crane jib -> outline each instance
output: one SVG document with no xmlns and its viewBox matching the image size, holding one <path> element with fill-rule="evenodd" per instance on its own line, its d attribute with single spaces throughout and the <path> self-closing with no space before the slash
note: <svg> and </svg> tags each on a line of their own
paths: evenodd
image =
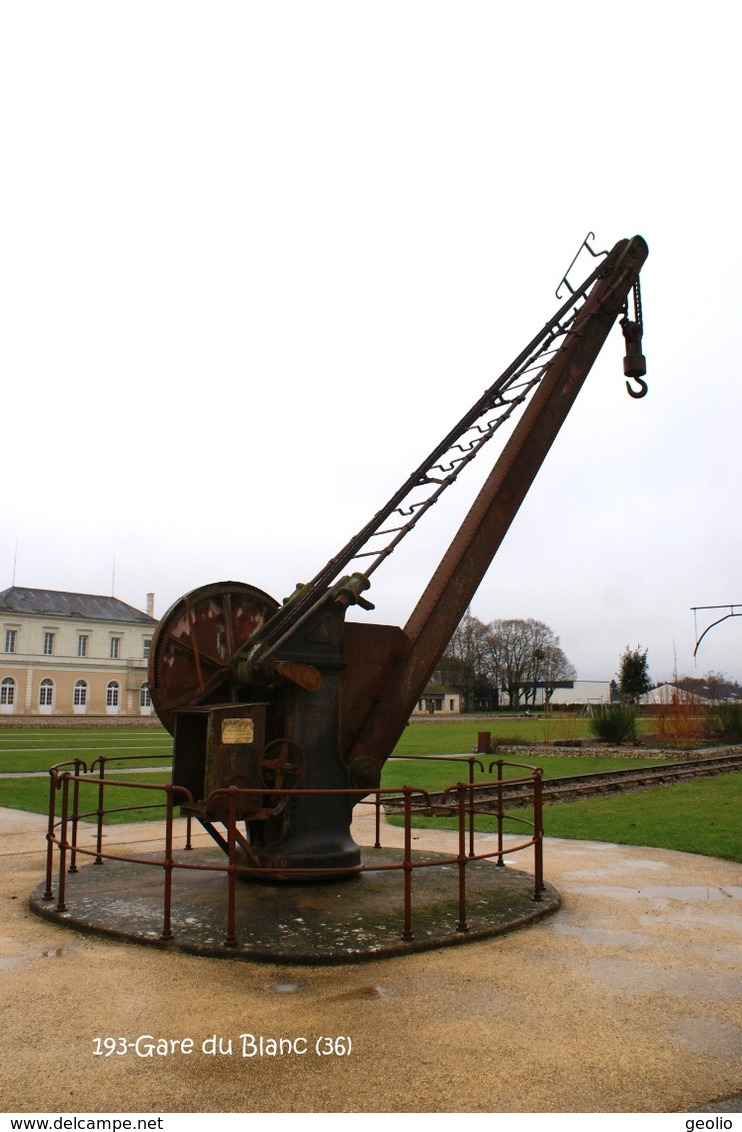
<svg viewBox="0 0 742 1132">
<path fill-rule="evenodd" d="M 365 526 L 315 576 L 280 605 L 270 594 L 243 582 L 211 583 L 184 596 L 162 617 L 151 642 L 149 665 L 150 697 L 161 721 L 174 735 L 173 784 L 191 800 L 187 808 L 226 853 L 230 846 L 216 826 L 225 821 L 225 791 L 239 791 L 238 810 L 228 820 L 244 822 L 245 833 L 234 834 L 251 868 L 272 879 L 328 879 L 360 868 L 360 850 L 349 833 L 354 800 L 378 786 L 384 765 L 494 557 L 613 325 L 620 316 L 628 350 L 623 372 L 633 380 L 645 373 L 638 277 L 648 251 L 643 238 L 619 241 L 578 288 L 567 284 L 570 297 Z M 373 608 L 363 596 L 373 574 L 505 424 L 515 421 L 499 456 L 404 627 L 345 620 L 350 605 Z"/>
<path fill-rule="evenodd" d="M 646 259 L 646 245 L 640 236 L 630 240 L 619 241 L 587 278 L 578 286 L 506 369 L 364 527 L 305 585 L 300 588 L 265 627 L 259 638 L 265 648 L 275 646 L 306 614 L 351 563 L 358 562 L 358 572 L 368 578 L 395 549 L 445 491 L 537 387 L 559 351 L 583 305 L 599 280 L 624 276 L 627 252 L 639 250 Z M 625 294 L 633 289 L 639 271 L 637 267 L 630 269 L 632 277 Z M 389 529 L 386 525 L 396 515 L 402 520 Z M 624 294 L 616 318 L 626 300 Z"/>
</svg>

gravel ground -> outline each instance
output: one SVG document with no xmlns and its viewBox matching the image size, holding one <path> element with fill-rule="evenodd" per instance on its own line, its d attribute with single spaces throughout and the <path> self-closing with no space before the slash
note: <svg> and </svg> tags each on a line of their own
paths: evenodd
<svg viewBox="0 0 742 1132">
<path fill-rule="evenodd" d="M 684 1112 L 742 1092 L 742 865 L 699 856 L 586 842 L 546 841 L 545 878 L 560 891 L 564 906 L 555 915 L 523 931 L 466 946 L 340 967 L 274 966 L 160 951 L 70 931 L 31 914 L 27 898 L 43 877 L 45 819 L 0 809 L 0 853 L 2 857 L 0 948 L 1 1110 L 16 1112 Z M 142 1058 L 133 1048 L 104 1057 L 106 1038 L 133 1043 L 142 1035 L 194 1044 Z M 114 836 L 138 843 L 147 838 L 147 826 L 119 828 Z M 270 1038 L 290 1040 L 291 1051 L 270 1057 Z M 425 832 L 426 845 L 443 849 L 449 834 Z M 368 843 L 368 829 L 359 827 L 356 839 Z"/>
</svg>

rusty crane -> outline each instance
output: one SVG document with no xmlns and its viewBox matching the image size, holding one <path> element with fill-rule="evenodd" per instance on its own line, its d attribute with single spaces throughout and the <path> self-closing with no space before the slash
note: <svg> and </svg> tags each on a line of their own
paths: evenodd
<svg viewBox="0 0 742 1132">
<path fill-rule="evenodd" d="M 648 248 L 641 236 L 621 240 L 607 253 L 593 251 L 590 234 L 583 245 L 599 262 L 579 287 L 562 280 L 568 295 L 554 315 L 374 517 L 309 581 L 282 603 L 252 585 L 232 581 L 210 584 L 188 593 L 173 605 L 156 628 L 150 654 L 149 681 L 153 704 L 163 724 L 174 736 L 173 782 L 188 792 L 188 807 L 223 849 L 224 796 L 212 793 L 232 786 L 251 791 L 239 816 L 246 826 L 240 842 L 249 864 L 270 881 L 297 876 L 321 879 L 351 872 L 360 865 L 360 851 L 350 833 L 353 801 L 344 790 L 373 790 L 413 710 L 476 591 L 617 318 L 627 343 L 624 370 L 628 391 L 637 398 L 646 392 L 639 276 Z M 372 575 L 515 411 L 522 413 L 494 466 L 404 627 L 345 620 L 350 605 L 373 609 L 364 596 Z"/>
</svg>

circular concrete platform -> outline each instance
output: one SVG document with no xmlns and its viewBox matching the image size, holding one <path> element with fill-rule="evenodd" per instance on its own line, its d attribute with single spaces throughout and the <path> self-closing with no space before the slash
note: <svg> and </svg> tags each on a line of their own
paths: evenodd
<svg viewBox="0 0 742 1132">
<path fill-rule="evenodd" d="M 458 931 L 458 867 L 449 857 L 429 853 L 412 855 L 415 862 L 431 862 L 431 867 L 415 869 L 412 876 L 412 939 L 403 939 L 403 872 L 382 867 L 400 859 L 393 850 L 365 848 L 364 866 L 383 866 L 333 883 L 268 885 L 242 882 L 237 886 L 235 945 L 226 945 L 228 880 L 222 872 L 179 869 L 174 873 L 171 924 L 174 939 L 163 941 L 163 868 L 108 860 L 101 865 L 86 864 L 66 879 L 66 911 L 56 911 L 56 900 L 43 900 L 44 885 L 37 887 L 29 902 L 36 914 L 80 931 L 100 933 L 124 940 L 205 955 L 276 963 L 337 964 L 451 946 L 498 935 L 527 925 L 555 912 L 561 903 L 557 890 L 547 885 L 540 900 L 535 902 L 533 877 L 510 867 L 496 867 L 492 861 L 471 861 L 466 868 L 467 931 Z M 188 857 L 191 864 L 224 866 L 224 855 L 217 849 L 197 849 Z"/>
</svg>

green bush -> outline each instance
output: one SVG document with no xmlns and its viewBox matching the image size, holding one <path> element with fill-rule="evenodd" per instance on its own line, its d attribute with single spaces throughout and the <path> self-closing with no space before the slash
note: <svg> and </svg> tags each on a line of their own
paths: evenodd
<svg viewBox="0 0 742 1132">
<path fill-rule="evenodd" d="M 614 704 L 601 707 L 598 712 L 590 721 L 590 731 L 599 740 L 620 745 L 625 739 L 636 739 L 636 711 L 631 705 Z"/>
<path fill-rule="evenodd" d="M 742 701 L 726 701 L 715 705 L 709 716 L 708 723 L 708 730 L 713 738 L 734 743 L 742 741 Z"/>
</svg>

